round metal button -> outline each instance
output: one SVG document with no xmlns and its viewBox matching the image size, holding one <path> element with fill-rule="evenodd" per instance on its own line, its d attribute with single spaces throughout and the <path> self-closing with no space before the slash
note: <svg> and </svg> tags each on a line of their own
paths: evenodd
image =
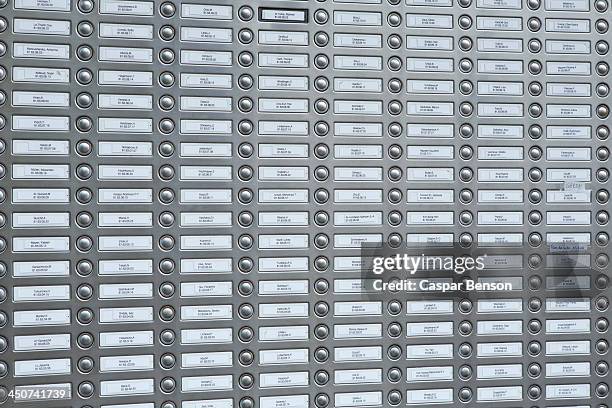
<svg viewBox="0 0 612 408">
<path fill-rule="evenodd" d="M 329 59 L 326 55 L 322 54 L 318 54 L 320 55 L 315 56 L 314 62 L 315 66 L 319 69 L 324 69 L 328 67 L 329 63 Z"/>
<path fill-rule="evenodd" d="M 462 299 L 458 304 L 458 308 L 461 313 L 467 313 L 471 312 L 472 308 L 472 302 L 468 299 Z"/>
<path fill-rule="evenodd" d="M 239 408 L 254 408 L 255 406 L 254 400 L 252 398 L 248 397 L 243 397 L 239 402 Z"/>
<path fill-rule="evenodd" d="M 539 31 L 541 27 L 541 21 L 540 19 L 536 17 L 533 17 L 528 20 L 528 24 L 527 25 L 530 31 L 535 32 Z"/>
<path fill-rule="evenodd" d="M 390 48 L 392 49 L 396 49 L 400 48 L 402 44 L 402 40 L 400 36 L 395 34 L 393 34 L 388 37 L 387 42 Z"/>
<path fill-rule="evenodd" d="M 605 354 L 608 352 L 609 348 L 608 342 L 605 340 L 601 339 L 596 342 L 596 346 L 595 347 L 598 354 Z"/>
<path fill-rule="evenodd" d="M 402 193 L 400 190 L 396 189 L 391 189 L 388 194 L 388 198 L 391 203 L 396 204 L 400 202 L 402 198 Z"/>
<path fill-rule="evenodd" d="M 167 41 L 169 41 L 173 39 L 175 35 L 175 28 L 169 25 L 165 25 L 160 28 L 159 32 L 159 36 L 162 40 Z"/>
<path fill-rule="evenodd" d="M 402 400 L 402 396 L 401 392 L 397 390 L 394 390 L 388 393 L 388 400 L 391 405 L 396 406 L 394 405 L 399 405 Z"/>
<path fill-rule="evenodd" d="M 92 104 L 93 102 L 93 98 L 91 94 L 85 92 L 78 94 L 75 101 L 76 101 L 77 106 L 83 109 L 89 108 Z"/>
<path fill-rule="evenodd" d="M 604 361 L 600 361 L 596 363 L 595 368 L 597 375 L 602 376 L 606 376 L 609 371 L 609 366 L 607 362 Z"/>
<path fill-rule="evenodd" d="M 392 71 L 396 71 L 400 70 L 402 66 L 402 62 L 400 58 L 395 56 L 390 58 L 389 57 L 387 64 L 390 70 Z"/>
<path fill-rule="evenodd" d="M 329 86 L 329 81 L 326 77 L 320 76 L 315 79 L 314 83 L 315 87 L 318 91 L 323 92 L 327 90 Z"/>
<path fill-rule="evenodd" d="M 463 138 L 470 138 L 473 134 L 473 129 L 472 125 L 468 124 L 463 124 L 460 126 L 459 133 Z"/>
<path fill-rule="evenodd" d="M 459 355 L 463 358 L 467 358 L 471 356 L 472 352 L 472 346 L 468 343 L 463 343 L 459 346 L 458 351 Z"/>
<path fill-rule="evenodd" d="M 92 23 L 88 21 L 81 21 L 77 26 L 77 33 L 83 37 L 88 37 L 93 33 L 94 29 L 94 27 Z"/>
<path fill-rule="evenodd" d="M 316 372 L 314 376 L 315 382 L 317 385 L 321 386 L 326 384 L 329 380 L 329 375 L 325 370 L 321 370 Z"/>
<path fill-rule="evenodd" d="M 94 338 L 92 334 L 88 333 L 81 333 L 77 338 L 77 342 L 78 346 L 84 349 L 86 349 L 90 347 L 94 344 Z"/>
<path fill-rule="evenodd" d="M 239 31 L 238 37 L 240 42 L 244 44 L 248 44 L 252 42 L 254 36 L 253 32 L 249 29 L 243 29 Z"/>
<path fill-rule="evenodd" d="M 173 225 L 175 220 L 175 217 L 173 213 L 169 212 L 165 212 L 161 213 L 159 217 L 159 224 L 163 227 L 169 227 Z"/>
<path fill-rule="evenodd" d="M 329 36 L 324 32 L 321 31 L 314 34 L 314 42 L 317 46 L 321 47 L 325 47 L 328 44 L 329 40 Z"/>
<path fill-rule="evenodd" d="M 238 266 L 241 272 L 246 273 L 250 272 L 251 271 L 253 267 L 253 263 L 252 259 L 248 258 L 244 257 L 246 258 L 241 258 L 238 264 Z"/>
<path fill-rule="evenodd" d="M 314 356 L 316 361 L 320 363 L 327 361 L 329 357 L 329 352 L 326 348 L 322 347 L 315 349 Z"/>
<path fill-rule="evenodd" d="M 253 18 L 254 14 L 254 12 L 252 8 L 248 6 L 243 6 L 239 8 L 238 14 L 239 18 L 244 21 L 249 21 Z"/>
<path fill-rule="evenodd" d="M 94 395 L 94 390 L 95 390 L 94 386 L 91 382 L 87 381 L 83 382 L 78 385 L 78 393 L 80 397 L 85 398 L 89 398 Z"/>
<path fill-rule="evenodd" d="M 77 364 L 78 369 L 83 373 L 88 373 L 92 371 L 94 367 L 94 360 L 90 357 L 85 356 L 87 357 L 84 357 L 80 358 Z"/>
<path fill-rule="evenodd" d="M 162 250 L 167 251 L 171 250 L 174 247 L 175 243 L 174 237 L 170 235 L 165 235 L 159 238 L 159 245 Z"/>
<path fill-rule="evenodd" d="M 474 172 L 468 167 L 463 167 L 459 172 L 459 177 L 461 180 L 462 181 L 468 183 L 466 182 L 471 181 L 473 176 L 474 176 Z"/>
<path fill-rule="evenodd" d="M 607 10 L 608 6 L 608 2 L 605 0 L 597 0 L 594 5 L 595 5 L 595 9 L 599 12 L 603 12 Z"/>
<path fill-rule="evenodd" d="M 93 56 L 94 52 L 92 48 L 90 46 L 86 45 L 82 45 L 77 48 L 76 54 L 79 59 L 83 61 L 87 61 L 91 59 Z"/>
<path fill-rule="evenodd" d="M 91 130 L 93 126 L 93 122 L 92 119 L 86 116 L 82 116 L 82 117 L 77 118 L 75 123 L 78 130 L 82 132 L 87 132 Z"/>
<path fill-rule="evenodd" d="M 252 294 L 253 292 L 253 283 L 250 281 L 246 280 L 239 282 L 238 288 L 238 292 L 243 296 L 248 296 Z"/>
<path fill-rule="evenodd" d="M 468 365 L 464 365 L 460 367 L 458 373 L 460 378 L 465 381 L 470 379 L 472 376 L 472 368 Z"/>
<path fill-rule="evenodd" d="M 387 376 L 389 380 L 389 381 L 394 383 L 400 381 L 402 377 L 402 373 L 400 369 L 395 367 L 394 367 L 390 369 L 389 370 Z"/>
<path fill-rule="evenodd" d="M 390 101 L 388 105 L 388 110 L 391 115 L 397 115 L 401 113 L 403 108 L 401 102 L 397 101 Z"/>
<path fill-rule="evenodd" d="M 400 180 L 402 177 L 402 170 L 398 167 L 393 167 L 389 169 L 388 174 L 388 178 L 392 181 L 396 182 Z"/>
<path fill-rule="evenodd" d="M 535 385 L 531 385 L 528 390 L 528 395 L 529 399 L 534 400 L 536 400 L 540 398 L 541 394 L 541 389 L 539 386 Z"/>
<path fill-rule="evenodd" d="M 387 244 L 391 247 L 393 248 L 397 248 L 401 245 L 402 241 L 402 237 L 400 234 L 396 233 L 391 233 L 393 234 L 390 234 L 387 240 Z"/>
<path fill-rule="evenodd" d="M 173 51 L 169 48 L 165 48 L 159 52 L 159 60 L 164 64 L 172 64 L 174 61 L 174 51 Z"/>
<path fill-rule="evenodd" d="M 387 309 L 391 315 L 396 315 L 400 313 L 402 309 L 402 306 L 400 302 L 395 300 L 388 302 L 388 304 Z"/>
<path fill-rule="evenodd" d="M 460 191 L 459 195 L 459 199 L 463 204 L 467 204 L 471 202 L 473 198 L 473 193 L 471 190 L 467 189 L 464 189 Z"/>
<path fill-rule="evenodd" d="M 159 290 L 160 295 L 164 298 L 169 298 L 173 296 L 175 292 L 175 286 L 170 282 L 165 282 L 160 285 Z"/>
<path fill-rule="evenodd" d="M 403 130 L 401 125 L 398 123 L 391 123 L 388 128 L 388 132 L 391 137 L 399 137 L 402 133 Z"/>
<path fill-rule="evenodd" d="M 462 94 L 467 95 L 471 94 L 473 90 L 473 86 L 472 82 L 468 80 L 463 80 L 459 85 L 459 89 Z"/>
<path fill-rule="evenodd" d="M 158 172 L 160 179 L 167 181 L 170 180 L 174 177 L 175 173 L 174 169 L 172 166 L 168 165 L 164 165 L 159 168 Z"/>
<path fill-rule="evenodd" d="M 170 353 L 166 353 L 161 356 L 160 361 L 160 366 L 165 369 L 170 369 L 175 365 L 176 361 L 176 359 L 174 355 Z"/>
<path fill-rule="evenodd" d="M 314 242 L 316 247 L 320 249 L 326 248 L 329 243 L 329 238 L 327 235 L 323 234 L 319 234 L 315 236 Z"/>
<path fill-rule="evenodd" d="M 85 300 L 90 299 L 93 294 L 93 289 L 91 285 L 87 284 L 81 284 L 77 289 L 77 295 L 80 300 Z"/>
<path fill-rule="evenodd" d="M 602 296 L 598 298 L 597 299 L 595 303 L 595 304 L 598 311 L 606 311 L 609 305 L 609 299 L 604 296 Z"/>
<path fill-rule="evenodd" d="M 329 18 L 328 12 L 322 9 L 320 9 L 314 12 L 314 19 L 317 24 L 325 24 L 328 22 Z"/>
<path fill-rule="evenodd" d="M 319 294 L 326 294 L 329 288 L 329 283 L 327 280 L 323 279 L 319 279 L 314 283 L 314 288 L 315 292 Z"/>
<path fill-rule="evenodd" d="M 83 13 L 88 13 L 94 10 L 94 2 L 91 0 L 79 0 L 77 4 L 78 9 Z"/>
<path fill-rule="evenodd" d="M 162 110 L 168 111 L 173 109 L 175 105 L 175 101 L 173 97 L 170 95 L 164 95 L 160 97 L 159 101 L 159 105 Z"/>
<path fill-rule="evenodd" d="M 165 87 L 170 87 L 174 85 L 175 79 L 174 75 L 170 72 L 162 72 L 159 77 L 159 84 Z"/>
<path fill-rule="evenodd" d="M 167 330 L 163 330 L 160 334 L 160 342 L 164 345 L 172 345 L 174 342 L 176 338 L 175 332 L 169 329 L 165 329 Z"/>
<path fill-rule="evenodd" d="M 470 16 L 468 15 L 461 15 L 458 20 L 458 24 L 461 28 L 465 30 L 470 28 L 472 24 L 472 20 Z"/>
<path fill-rule="evenodd" d="M 388 327 L 388 333 L 390 337 L 397 337 L 401 334 L 402 330 L 402 328 L 400 324 L 398 323 L 390 323 Z"/>
<path fill-rule="evenodd" d="M 596 237 L 596 241 L 599 246 L 605 246 L 608 244 L 609 240 L 609 236 L 608 234 L 604 232 L 599 232 Z"/>
<path fill-rule="evenodd" d="M 540 376 L 541 372 L 541 367 L 540 365 L 536 363 L 533 363 L 529 365 L 528 370 L 528 375 L 532 378 L 536 378 Z"/>
<path fill-rule="evenodd" d="M 601 383 L 597 385 L 595 390 L 598 397 L 603 398 L 609 395 L 609 388 L 607 384 L 605 383 Z"/>
<path fill-rule="evenodd" d="M 171 377 L 167 377 L 163 379 L 162 379 L 160 383 L 160 389 L 165 393 L 169 393 L 173 392 L 176 386 L 176 384 L 175 380 Z"/>
<path fill-rule="evenodd" d="M 459 63 L 459 68 L 462 73 L 468 73 L 472 70 L 473 66 L 473 65 L 472 61 L 466 58 L 462 59 L 461 59 Z"/>
<path fill-rule="evenodd" d="M 315 404 L 317 408 L 324 408 L 328 406 L 330 400 L 328 395 L 324 394 L 318 394 L 315 398 Z"/>
<path fill-rule="evenodd" d="M 473 150 L 471 146 L 465 145 L 461 147 L 459 151 L 459 154 L 462 159 L 467 160 L 471 159 L 473 156 Z"/>
<path fill-rule="evenodd" d="M 175 309 L 170 306 L 164 306 L 160 309 L 159 313 L 160 319 L 167 322 L 173 320 L 175 316 Z"/>
<path fill-rule="evenodd" d="M 459 39 L 459 46 L 462 51 L 469 51 L 472 47 L 473 43 L 470 37 L 463 37 Z"/>
<path fill-rule="evenodd" d="M 536 341 L 533 341 L 528 344 L 528 353 L 533 356 L 538 356 L 541 351 L 541 345 L 540 343 Z"/>
<path fill-rule="evenodd" d="M 471 389 L 467 387 L 463 387 L 465 388 L 460 389 L 459 394 L 459 399 L 463 402 L 469 402 L 472 398 L 472 396 L 473 394 Z"/>
<path fill-rule="evenodd" d="M 173 17 L 176 11 L 176 8 L 174 4 L 170 2 L 165 2 L 160 5 L 160 14 L 164 17 L 168 18 Z"/>
<path fill-rule="evenodd" d="M 472 333 L 472 324 L 468 321 L 462 321 L 459 326 L 459 330 L 460 334 L 466 336 Z"/>
<path fill-rule="evenodd" d="M 606 332 L 609 326 L 609 323 L 607 319 L 602 317 L 596 320 L 596 330 L 599 332 Z"/>
<path fill-rule="evenodd" d="M 173 272 L 175 267 L 174 261 L 170 259 L 165 259 L 159 262 L 159 269 L 161 273 L 165 274 L 169 274 Z"/>
<path fill-rule="evenodd" d="M 254 312 L 253 306 L 250 304 L 246 303 L 241 305 L 240 305 L 238 309 L 238 313 L 241 318 L 247 320 L 251 318 L 253 316 Z"/>
<path fill-rule="evenodd" d="M 539 61 L 535 60 L 531 60 L 528 65 L 528 69 L 531 74 L 536 75 L 540 73 L 542 69 L 542 65 Z"/>
<path fill-rule="evenodd" d="M 396 345 L 393 345 L 388 348 L 387 354 L 390 360 L 397 360 L 401 357 L 402 353 L 402 351 L 400 347 Z"/>
<path fill-rule="evenodd" d="M 253 363 L 254 359 L 255 358 L 253 353 L 249 350 L 242 350 L 239 355 L 239 361 L 241 365 L 247 366 Z"/>
<path fill-rule="evenodd" d="M 528 0 L 527 3 L 528 7 L 532 10 L 536 10 L 539 9 L 540 5 L 540 0 Z"/>
<path fill-rule="evenodd" d="M 402 19 L 400 14 L 395 12 L 392 12 L 387 16 L 387 20 L 388 24 L 392 27 L 398 27 L 401 23 Z"/>
<path fill-rule="evenodd" d="M 172 119 L 168 118 L 163 118 L 165 119 L 161 119 L 158 126 L 160 131 L 165 134 L 168 134 L 174 131 L 175 127 L 174 121 Z"/>
<path fill-rule="evenodd" d="M 324 114 L 328 112 L 329 107 L 329 103 L 324 99 L 317 99 L 319 100 L 315 101 L 314 108 L 316 112 L 320 114 Z"/>
<path fill-rule="evenodd" d="M 609 27 L 608 22 L 604 19 L 599 19 L 598 21 L 597 19 L 595 26 L 598 33 L 602 34 L 607 32 Z"/>
<path fill-rule="evenodd" d="M 402 216 L 400 212 L 397 211 L 393 211 L 389 213 L 388 218 L 389 224 L 393 226 L 399 226 L 402 220 Z"/>
<path fill-rule="evenodd" d="M 248 135 L 252 133 L 253 129 L 253 124 L 251 121 L 247 120 L 243 120 L 239 123 L 238 127 L 238 131 L 243 135 Z"/>
<path fill-rule="evenodd" d="M 90 261 L 86 260 L 83 260 L 79 261 L 76 267 L 76 270 L 78 274 L 82 276 L 86 276 L 90 274 L 93 270 L 93 265 Z"/>
<path fill-rule="evenodd" d="M 318 136 L 326 136 L 329 131 L 329 126 L 326 122 L 320 121 L 315 124 L 314 128 L 315 132 Z"/>
<path fill-rule="evenodd" d="M 542 85 L 538 82 L 535 81 L 530 83 L 528 89 L 530 94 L 534 96 L 538 96 L 541 94 L 542 90 Z"/>
<path fill-rule="evenodd" d="M 243 342 L 250 342 L 254 337 L 254 332 L 252 328 L 248 327 L 242 327 L 239 331 L 238 335 L 240 340 Z"/>
<path fill-rule="evenodd" d="M 76 246 L 77 249 L 82 252 L 86 252 L 90 250 L 93 246 L 93 240 L 88 236 L 82 236 L 77 239 Z"/>
<path fill-rule="evenodd" d="M 528 303 L 528 307 L 531 312 L 538 312 L 541 308 L 542 303 L 540 299 L 538 298 L 531 298 Z"/>
<path fill-rule="evenodd" d="M 250 235 L 246 234 L 241 236 L 240 236 L 238 240 L 238 244 L 241 249 L 246 250 L 251 248 L 253 244 L 253 239 Z"/>
</svg>

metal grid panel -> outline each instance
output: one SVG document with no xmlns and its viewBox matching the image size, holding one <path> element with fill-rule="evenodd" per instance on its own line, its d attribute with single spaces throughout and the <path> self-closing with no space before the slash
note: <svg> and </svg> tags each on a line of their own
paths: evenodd
<svg viewBox="0 0 612 408">
<path fill-rule="evenodd" d="M 7 50 L 0 60 L 6 74 L 0 85 L 5 95 L 2 161 L 6 174 L 2 179 L 4 226 L 0 231 L 7 247 L 0 257 L 6 270 L 0 283 L 8 295 L 0 307 L 8 320 L 0 332 L 8 344 L 0 358 L 8 363 L 8 373 L 0 382 L 8 391 L 25 384 L 72 383 L 71 400 L 44 402 L 52 408 L 144 403 L 155 407 L 362 406 L 372 391 L 384 407 L 397 404 L 435 402 L 444 392 L 410 393 L 415 390 L 451 389 L 452 401 L 441 406 L 485 406 L 492 402 L 478 400 L 479 388 L 521 386 L 520 400 L 503 401 L 508 389 L 497 392 L 499 407 L 599 405 L 606 380 L 595 371 L 607 335 L 596 328 L 605 314 L 594 302 L 607 294 L 606 232 L 607 174 L 606 122 L 607 72 L 607 2 L 457 2 L 295 1 L 265 0 L 242 2 L 216 0 L 178 3 L 111 1 L 69 3 L 68 11 L 46 11 L 65 2 L 16 0 L 0 9 L 7 27 L 0 37 Z M 393 297 L 376 298 L 382 312 L 373 316 L 333 316 L 337 301 L 368 301 L 360 293 L 334 293 L 334 284 L 363 277 L 357 267 L 346 273 L 334 267 L 342 256 L 360 256 L 360 249 L 334 246 L 338 234 L 380 234 L 384 241 L 404 243 L 414 233 L 429 234 L 430 240 L 452 233 L 452 240 L 470 244 L 482 234 L 522 233 L 523 247 L 509 251 L 521 255 L 523 266 L 494 271 L 494 275 L 521 277 L 524 289 L 501 297 L 521 299 L 521 313 L 489 315 L 460 311 L 465 302 L 453 297 L 452 315 L 406 315 L 406 298 L 397 296 L 403 307 L 398 316 L 389 312 Z M 548 274 L 533 255 L 547 256 L 546 245 L 536 245 L 537 233 L 545 241 L 548 233 L 590 234 L 592 268 L 577 271 L 591 282 L 589 312 L 530 312 L 531 298 L 563 297 L 563 291 L 548 291 L 534 277 Z M 14 377 L 16 361 L 70 357 L 71 375 Z M 70 333 L 69 350 L 15 352 L 15 336 Z M 15 286 L 70 285 L 70 299 L 56 302 L 15 302 Z M 15 311 L 70 309 L 70 325 L 15 327 Z M 529 332 L 530 319 L 590 319 L 588 333 L 558 334 Z M 529 376 L 528 366 L 567 361 L 590 363 L 587 378 Z M 584 355 L 529 355 L 529 342 L 589 340 L 589 352 Z M 100 333 L 135 330 L 153 332 L 151 346 L 102 348 Z M 102 372 L 100 357 L 153 355 L 153 370 Z M 152 320 L 144 323 L 100 323 L 103 308 L 152 307 Z M 41 213 L 40 222 L 48 222 L 48 213 L 69 213 L 69 227 L 16 229 L 14 214 Z M 100 396 L 108 380 L 153 379 L 153 393 Z M 20 237 L 69 237 L 69 250 L 60 252 L 18 251 Z M 231 366 L 180 368 L 183 354 L 232 351 Z M 289 342 L 262 342 L 261 326 L 308 326 L 308 339 Z M 185 345 L 181 329 L 231 328 L 232 341 Z M 271 319 L 257 318 L 262 304 L 306 303 L 309 317 Z M 14 142 L 23 140 L 68 141 L 68 151 L 62 155 L 20 154 Z M 68 203 L 17 202 L 16 189 L 69 189 Z M 231 389 L 183 393 L 186 377 L 232 375 Z M 452 336 L 406 338 L 407 322 L 453 322 Z M 69 55 L 58 59 L 16 56 L 20 43 L 69 45 Z M 487 320 L 522 320 L 522 335 L 477 336 L 477 322 Z M 231 316 L 212 320 L 184 321 L 181 306 L 232 305 Z M 372 361 L 334 362 L 335 347 L 380 346 L 382 358 Z M 273 365 L 261 364 L 261 350 L 307 349 L 308 363 Z M 454 381 L 407 382 L 408 367 L 451 366 Z M 51 277 L 14 277 L 17 262 L 38 262 L 29 272 L 40 275 L 46 263 L 66 260 L 70 263 L 68 275 Z M 232 282 L 232 296 L 180 296 L 188 282 Z M 308 386 L 263 388 L 260 373 L 307 372 Z M 452 344 L 452 358 L 421 361 L 407 357 L 407 345 Z M 232 249 L 186 250 L 180 237 L 231 235 Z M 478 365 L 521 364 L 521 377 L 497 381 L 477 379 Z M 589 396 L 565 403 L 546 395 L 547 384 L 588 384 Z M 181 40 L 185 27 L 232 29 L 231 42 L 222 42 Z M 380 368 L 379 383 L 335 384 L 334 374 L 339 370 Z M 522 342 L 522 357 L 478 357 L 478 343 Z M 100 226 L 100 213 L 150 213 L 151 226 L 129 227 L 114 218 L 115 228 Z M 381 324 L 380 337 L 334 339 L 335 325 Z M 47 180 L 28 167 L 32 179 L 19 178 L 17 165 L 69 165 L 66 179 Z M 188 273 L 187 259 L 225 259 L 233 262 L 229 273 Z M 25 122 L 33 129 L 16 129 L 20 115 L 68 117 L 69 127 L 62 131 L 38 131 L 49 122 Z M 453 212 L 452 225 L 406 225 L 410 212 Z M 308 294 L 283 295 L 283 282 L 277 282 L 276 295 L 261 295 L 261 282 L 307 279 Z M 151 202 L 125 203 L 116 196 L 104 203 L 102 189 L 120 190 L 151 189 Z M 69 21 L 70 35 L 19 34 L 23 27 L 42 33 L 49 30 L 18 19 Z M 274 263 L 279 273 L 261 272 L 260 260 L 281 257 L 307 257 L 304 271 L 284 270 L 281 262 Z M 479 180 L 478 169 L 522 169 L 520 180 L 508 183 Z M 481 225 L 478 212 L 521 212 L 519 225 Z M 219 134 L 211 127 L 189 134 L 180 128 L 183 120 L 231 121 L 231 130 Z M 131 87 L 140 74 L 123 75 L 124 85 L 105 85 L 103 71 L 151 72 L 151 85 Z M 304 201 L 262 202 L 258 196 L 265 190 L 306 190 Z M 428 181 L 408 179 L 412 168 L 451 168 L 453 179 Z M 21 67 L 39 67 L 59 79 L 58 69 L 70 70 L 67 83 L 49 83 L 37 75 L 20 82 Z M 116 141 L 133 151 L 135 142 L 149 142 L 151 152 L 142 156 L 103 154 L 109 141 Z M 293 86 L 306 77 L 307 89 L 262 89 L 262 76 L 293 77 Z M 379 224 L 339 225 L 343 212 L 383 213 Z M 480 190 L 521 190 L 522 201 L 482 202 Z M 69 92 L 69 106 L 52 107 L 23 93 Z M 572 177 L 550 182 L 547 169 L 587 169 L 588 180 L 572 184 Z M 437 203 L 431 197 L 409 202 L 414 190 L 448 190 L 451 202 Z M 485 103 L 521 105 L 521 115 L 508 118 L 504 111 L 480 112 Z M 120 272 L 134 260 L 151 261 L 151 270 L 142 276 Z M 336 170 L 366 167 L 379 172 L 375 180 L 363 181 L 367 173 L 351 170 L 348 181 L 338 180 Z M 150 250 L 120 252 L 121 246 L 142 242 L 129 236 L 151 237 Z M 126 180 L 134 166 L 152 166 L 151 180 Z M 100 285 L 123 284 L 118 299 L 100 299 Z M 128 62 L 141 50 L 122 54 L 118 48 L 150 49 L 151 63 Z M 306 246 L 287 250 L 280 241 L 288 235 L 307 236 Z M 134 283 L 152 283 L 152 295 L 129 300 Z M 204 56 L 209 62 L 185 61 L 184 50 L 229 53 Z M 207 180 L 210 166 L 231 166 L 227 179 Z M 102 131 L 100 118 L 123 118 L 124 128 Z M 180 84 L 184 73 L 209 76 L 201 85 Z M 102 275 L 99 261 L 124 260 L 110 275 Z M 150 131 L 128 132 L 134 119 L 150 119 Z M 102 166 L 119 165 L 116 180 L 101 180 Z M 122 237 L 115 249 L 101 251 L 99 238 Z M 143 96 L 150 96 L 151 106 L 135 110 L 123 109 Z M 578 210 L 588 214 L 588 225 L 567 225 Z M 367 79 L 380 80 L 380 90 L 357 92 Z M 482 50 L 478 40 L 497 38 L 498 50 Z M 208 199 L 211 189 L 230 191 L 224 202 Z M 559 226 L 547 221 L 547 211 L 567 214 Z M 203 166 L 192 181 L 180 175 L 188 166 Z M 546 198 L 548 190 L 562 190 L 566 201 L 554 202 Z M 127 37 L 150 31 L 149 39 L 107 38 L 105 32 Z M 281 225 L 301 218 L 288 212 L 306 212 L 307 225 Z M 200 201 L 186 202 L 181 193 L 200 189 Z M 185 226 L 180 214 L 197 212 L 195 226 Z M 265 235 L 272 235 L 281 249 L 262 248 Z M 203 97 L 187 110 L 181 107 L 181 97 Z M 546 137 L 550 126 L 562 126 L 564 138 Z M 292 179 L 292 166 L 306 169 L 307 180 Z M 589 117 L 573 117 L 576 105 L 590 107 Z M 225 101 L 206 98 L 231 98 L 229 111 L 195 111 L 202 108 L 225 109 Z M 101 95 L 124 95 L 105 109 Z M 508 51 L 509 39 L 522 40 L 522 50 Z M 281 122 L 270 126 L 277 135 L 264 135 L 264 120 Z M 299 105 L 305 99 L 308 112 L 282 113 Z M 592 157 L 567 161 L 586 147 Z M 337 157 L 336 149 L 353 145 L 345 159 Z M 468 336 L 458 332 L 466 320 L 474 326 Z M 372 189 L 381 201 L 359 201 Z M 294 23 L 272 20 L 300 15 L 306 18 Z M 267 54 L 285 54 L 268 58 L 280 67 L 263 67 Z M 341 189 L 353 198 L 340 203 L 335 198 Z M 90 372 L 78 363 L 86 357 L 95 364 Z M 266 166 L 274 167 L 271 180 L 261 180 Z M 470 357 L 461 357 L 464 342 L 473 346 Z M 585 84 L 590 95 L 570 98 Z M 192 4 L 212 6 L 211 11 L 184 8 Z M 510 147 L 521 147 L 522 155 L 512 160 Z M 494 60 L 493 74 L 478 66 Z M 469 379 L 461 380 L 465 364 L 473 371 Z M 547 92 L 548 84 L 561 83 L 560 91 Z M 427 67 L 413 72 L 408 66 L 427 62 Z M 552 118 L 558 104 L 570 109 Z M 293 45 L 304 32 L 308 45 Z M 589 52 L 578 55 L 574 49 L 584 46 L 586 40 Z M 266 212 L 276 225 L 261 225 Z M 393 335 L 395 321 L 403 328 L 399 337 Z M 447 138 L 439 125 L 454 126 Z M 376 39 L 381 42 L 370 48 L 357 47 Z M 226 402 L 187 403 L 191 401 L 230 399 Z M 84 332 L 92 335 L 93 345 L 85 345 Z M 522 126 L 517 138 L 511 138 L 513 126 Z M 230 143 L 197 147 L 185 143 Z M 223 213 L 230 213 L 231 225 L 223 225 Z M 448 102 L 453 104 L 449 115 L 440 112 Z M 519 95 L 508 95 L 518 84 L 523 84 Z M 105 23 L 140 29 L 123 31 Z M 451 93 L 442 93 L 447 81 L 452 81 Z M 585 62 L 591 70 L 584 76 L 579 71 Z M 517 22 L 521 21 L 520 30 L 504 31 Z M 371 69 L 356 69 L 368 63 L 381 64 Z M 337 125 L 350 123 L 348 136 Z M 117 47 L 109 57 L 101 47 Z M 575 203 L 580 195 L 590 197 L 589 202 Z M 481 126 L 494 126 L 492 138 Z M 429 89 L 409 93 L 411 85 Z M 428 137 L 413 137 L 414 127 Z M 378 158 L 360 158 L 373 150 Z M 281 45 L 264 44 L 267 36 Z M 214 245 L 215 238 L 195 244 Z M 219 82 L 208 88 L 213 74 Z M 41 404 L 23 401 L 24 408 Z M 343 393 L 354 393 L 346 404 Z M 440 50 L 446 40 L 452 50 Z M 366 111 L 374 103 L 380 112 Z M 376 130 L 368 135 L 364 123 Z M 303 55 L 305 67 L 296 66 Z M 220 41 L 226 32 L 215 32 Z"/>
</svg>

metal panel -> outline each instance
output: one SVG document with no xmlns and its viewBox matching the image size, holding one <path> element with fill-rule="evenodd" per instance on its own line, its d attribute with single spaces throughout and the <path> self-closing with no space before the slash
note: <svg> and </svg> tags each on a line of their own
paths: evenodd
<svg viewBox="0 0 612 408">
<path fill-rule="evenodd" d="M 608 3 L 604 0 L 457 0 L 284 0 L 163 2 L 122 0 L 0 0 L 0 126 L 1 148 L 0 358 L 0 405 L 11 406 L 138 408 L 388 406 L 437 403 L 441 406 L 597 406 L 607 400 L 608 214 Z M 436 297 L 439 314 L 408 313 L 408 302 L 422 297 L 403 293 L 362 294 L 348 281 L 371 277 L 354 266 L 342 267 L 343 257 L 363 255 L 359 244 L 366 234 L 388 244 L 381 253 L 402 253 L 413 239 L 434 243 L 449 239 L 461 253 L 477 248 L 509 266 L 482 274 L 522 283 L 522 289 L 508 293 L 455 293 Z M 17 394 L 33 399 L 42 392 L 23 392 L 23 385 L 71 383 L 69 400 L 14 403 Z M 585 237 L 574 249 L 590 264 L 567 271 L 549 267 L 554 251 Z M 151 345 L 127 348 L 131 338 L 108 338 L 104 332 L 151 332 Z M 587 319 L 588 332 L 554 333 L 549 326 L 560 320 Z M 510 334 L 516 323 L 498 327 L 502 334 L 480 335 L 488 322 L 520 321 L 521 334 Z M 60 350 L 41 350 L 51 335 L 70 334 L 70 345 Z M 42 326 L 51 309 L 71 312 L 67 322 Z M 551 298 L 587 298 L 588 309 L 569 311 L 571 305 Z M 231 329 L 231 339 L 221 340 L 226 331 L 180 334 L 182 330 Z M 420 337 L 409 333 L 442 331 L 451 322 L 452 334 Z M 360 302 L 373 302 L 380 311 L 359 315 Z M 521 343 L 521 355 L 512 355 L 501 343 Z M 25 311 L 40 311 L 29 324 L 20 325 Z M 589 288 L 559 289 L 574 281 L 589 282 Z M 48 398 L 60 397 L 66 388 L 46 388 Z M 359 338 L 366 325 L 381 333 L 369 338 Z M 515 299 L 487 306 L 477 299 Z M 501 242 L 518 239 L 516 247 L 499 249 Z M 339 361 L 341 354 L 374 359 Z M 570 346 L 548 355 L 558 340 Z M 307 326 L 307 338 L 288 326 Z M 287 325 L 281 333 L 261 329 Z M 590 391 L 566 403 L 563 399 L 584 391 Z M 451 356 L 434 359 L 450 347 Z M 347 339 L 333 335 L 345 328 Z M 119 356 L 146 356 L 119 361 Z M 487 346 L 497 353 L 485 358 Z M 333 313 L 345 305 L 348 313 Z"/>
</svg>

